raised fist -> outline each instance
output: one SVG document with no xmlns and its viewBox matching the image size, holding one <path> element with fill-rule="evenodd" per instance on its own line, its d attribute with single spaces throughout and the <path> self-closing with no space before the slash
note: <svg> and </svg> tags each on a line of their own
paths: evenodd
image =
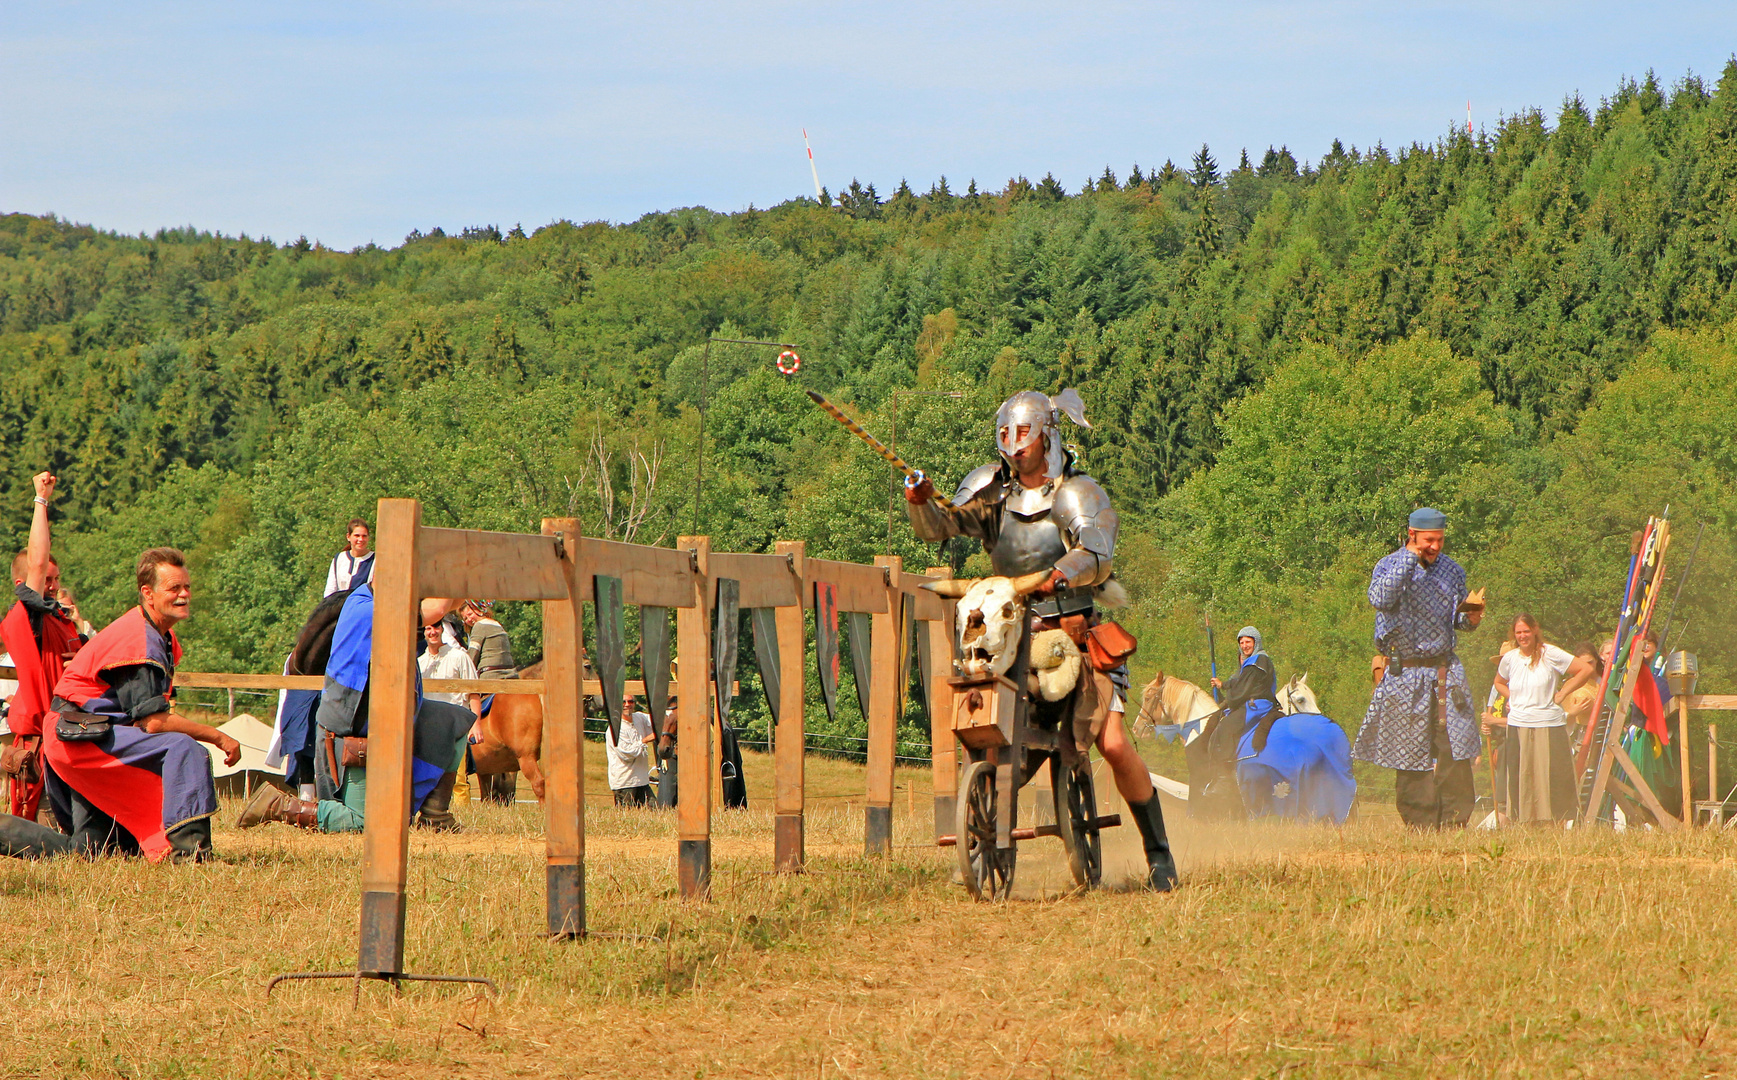
<svg viewBox="0 0 1737 1080">
<path fill-rule="evenodd" d="M 36 496 L 47 500 L 51 499 L 57 482 L 57 477 L 45 471 L 35 475 L 32 480 Z"/>
</svg>

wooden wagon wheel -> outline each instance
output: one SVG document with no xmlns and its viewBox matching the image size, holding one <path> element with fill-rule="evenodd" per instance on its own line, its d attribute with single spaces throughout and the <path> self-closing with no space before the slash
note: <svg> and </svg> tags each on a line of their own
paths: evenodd
<svg viewBox="0 0 1737 1080">
<path fill-rule="evenodd" d="M 1016 850 L 1012 847 L 1004 850 L 996 848 L 996 769 L 989 761 L 975 761 L 965 771 L 960 785 L 956 814 L 956 847 L 962 879 L 971 897 L 980 900 L 1002 900 L 1010 896 L 1015 870 Z"/>
<path fill-rule="evenodd" d="M 1066 771 L 1063 780 L 1054 787 L 1055 815 L 1066 852 L 1070 871 L 1077 887 L 1094 888 L 1100 884 L 1102 872 L 1102 853 L 1101 834 L 1096 824 L 1097 815 L 1094 786 L 1089 762 L 1082 760 L 1077 767 Z"/>
</svg>

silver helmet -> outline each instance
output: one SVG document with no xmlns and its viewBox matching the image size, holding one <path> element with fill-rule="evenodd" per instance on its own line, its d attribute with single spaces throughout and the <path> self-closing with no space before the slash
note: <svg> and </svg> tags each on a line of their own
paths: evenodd
<svg viewBox="0 0 1737 1080">
<path fill-rule="evenodd" d="M 1076 389 L 1067 388 L 1052 398 L 1040 392 L 1026 391 L 1015 394 L 1003 403 L 997 413 L 996 438 L 998 451 L 1011 468 L 1013 455 L 1041 438 L 1047 438 L 1045 446 L 1046 474 L 1052 478 L 1059 478 L 1063 473 L 1064 451 L 1058 427 L 1059 416 L 1065 415 L 1076 425 L 1089 428 L 1083 409 L 1083 403 Z"/>
</svg>

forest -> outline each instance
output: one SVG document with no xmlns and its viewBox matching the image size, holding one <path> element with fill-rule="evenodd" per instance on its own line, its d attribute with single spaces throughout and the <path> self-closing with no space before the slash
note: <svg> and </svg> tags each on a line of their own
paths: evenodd
<svg viewBox="0 0 1737 1080">
<path fill-rule="evenodd" d="M 1489 592 L 1493 624 L 1529 609 L 1565 647 L 1612 628 L 1633 531 L 1668 504 L 1678 539 L 1666 566 L 1673 585 L 1698 534 L 1698 558 L 1673 614 L 1672 639 L 1701 654 L 1704 690 L 1737 690 L 1737 631 L 1725 611 L 1737 537 L 1737 59 L 1716 80 L 1627 80 L 1594 106 L 1578 98 L 1402 148 L 1332 146 L 1313 161 L 1288 148 L 1216 152 L 1080 179 L 867 184 L 728 214 L 690 206 L 631 221 L 440 228 L 352 251 L 179 228 L 130 237 L 50 216 L 0 216 L 0 506 L 14 546 L 27 535 L 30 474 L 46 467 L 62 477 L 55 512 L 65 576 L 98 626 L 134 602 L 131 564 L 142 547 L 172 543 L 190 554 L 197 614 L 183 626 L 190 670 L 275 671 L 315 599 L 346 522 L 386 495 L 422 498 L 428 524 L 535 531 L 542 516 L 577 514 L 591 534 L 660 545 L 697 531 L 719 550 L 767 551 L 777 539 L 805 539 L 816 556 L 983 569 L 981 553 L 917 543 L 895 504 L 892 472 L 803 396 L 821 390 L 948 489 L 993 453 L 993 408 L 1016 389 L 1080 389 L 1092 427 L 1076 431 L 1080 458 L 1122 510 L 1119 573 L 1133 593 L 1137 681 L 1160 669 L 1203 683 L 1208 666 L 1202 623 L 1260 626 L 1282 674 L 1308 670 L 1329 713 L 1354 730 L 1368 700 L 1369 566 L 1401 539 L 1405 513 L 1427 503 L 1450 515 L 1449 550 Z M 1461 644 L 1475 683 L 1485 681 L 1502 629 L 1494 624 Z M 503 605 L 523 658 L 538 655 L 535 607 Z M 793 378 L 776 372 L 777 347 L 706 343 L 713 337 L 789 342 L 804 360 Z M 844 693 L 839 724 L 860 722 Z M 765 710 L 739 702 L 751 729 Z"/>
</svg>

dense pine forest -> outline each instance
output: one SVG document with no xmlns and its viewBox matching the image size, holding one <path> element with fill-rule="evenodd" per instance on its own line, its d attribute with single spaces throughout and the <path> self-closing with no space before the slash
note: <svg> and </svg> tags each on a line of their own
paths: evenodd
<svg viewBox="0 0 1737 1080">
<path fill-rule="evenodd" d="M 174 228 L 137 238 L 23 213 L 0 218 L 0 495 L 13 543 L 25 539 L 31 472 L 50 467 L 63 478 L 56 511 L 66 575 L 99 625 L 131 602 L 131 559 L 147 544 L 174 543 L 191 553 L 197 591 L 188 665 L 207 670 L 274 670 L 313 600 L 347 521 L 387 495 L 423 498 L 428 523 L 534 531 L 543 515 L 577 513 L 594 534 L 664 544 L 697 529 L 720 549 L 762 550 L 790 538 L 825 556 L 863 560 L 890 548 L 914 565 L 982 566 L 980 554 L 918 544 L 891 503 L 890 472 L 801 393 L 818 388 L 881 434 L 947 486 L 993 454 L 990 416 L 1014 389 L 1079 387 L 1094 427 L 1077 433 L 1082 462 L 1118 499 L 1140 679 L 1159 668 L 1204 681 L 1202 618 L 1262 627 L 1282 673 L 1311 670 L 1331 713 L 1353 728 L 1367 701 L 1368 566 L 1399 539 L 1406 511 L 1427 502 L 1450 514 L 1450 549 L 1490 591 L 1495 623 L 1527 608 L 1562 645 L 1589 639 L 1612 623 L 1631 531 L 1669 502 L 1677 531 L 1672 583 L 1702 522 L 1707 530 L 1675 620 L 1712 688 L 1737 689 L 1737 635 L 1724 609 L 1737 541 L 1737 292 L 1737 60 L 1717 80 L 1627 81 L 1595 106 L 1578 99 L 1409 147 L 1218 150 L 1090 178 L 849 185 L 842 193 L 727 214 L 693 207 L 612 223 L 438 229 L 350 251 Z M 712 344 L 708 336 L 790 342 L 804 359 L 793 380 L 774 371 L 775 347 Z M 1502 636 L 1498 625 L 1461 648 L 1477 680 Z M 537 613 L 527 604 L 507 616 L 534 657 Z"/>
</svg>

